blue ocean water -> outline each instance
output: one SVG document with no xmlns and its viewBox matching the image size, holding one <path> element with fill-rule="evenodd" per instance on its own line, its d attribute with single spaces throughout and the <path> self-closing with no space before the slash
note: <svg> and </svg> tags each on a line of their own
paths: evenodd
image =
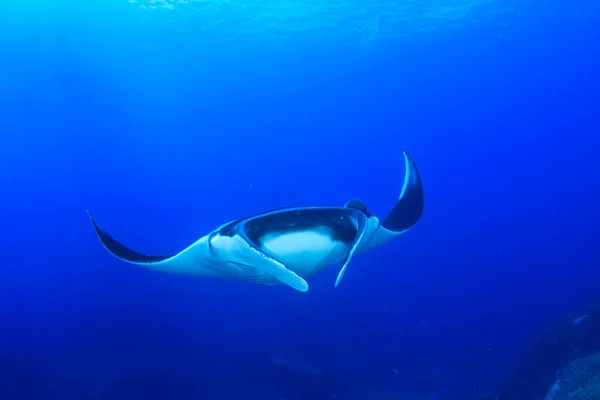
<svg viewBox="0 0 600 400">
<path fill-rule="evenodd" d="M 309 399 L 473 399 L 498 390 L 537 335 L 558 318 L 598 298 L 600 248 L 599 167 L 600 136 L 600 4 L 596 1 L 419 0 L 409 1 L 224 0 L 38 1 L 3 3 L 0 15 L 0 295 L 0 400 Z M 404 173 L 402 150 L 409 150 L 419 166 L 425 191 L 425 210 L 419 224 L 396 241 L 354 258 L 339 288 L 334 288 L 338 266 L 309 279 L 310 291 L 156 273 L 122 263 L 103 250 L 84 211 L 89 208 L 106 229 L 126 245 L 154 255 L 177 252 L 223 223 L 274 208 L 290 206 L 342 206 L 349 198 L 360 197 L 376 215 L 386 215 L 398 195 Z"/>
</svg>

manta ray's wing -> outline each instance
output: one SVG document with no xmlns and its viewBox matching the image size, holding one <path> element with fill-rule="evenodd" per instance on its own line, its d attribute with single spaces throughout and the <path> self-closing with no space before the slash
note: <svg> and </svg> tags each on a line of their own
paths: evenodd
<svg viewBox="0 0 600 400">
<path fill-rule="evenodd" d="M 411 155 L 404 150 L 405 171 L 404 182 L 398 198 L 394 207 L 385 219 L 361 248 L 360 252 L 366 251 L 382 245 L 394 239 L 412 228 L 419 220 L 423 212 L 424 204 L 424 196 L 421 178 L 415 162 Z"/>
<path fill-rule="evenodd" d="M 403 152 L 405 163 L 405 173 L 403 185 L 397 201 L 394 207 L 383 222 L 382 225 L 385 229 L 395 232 L 401 233 L 406 231 L 413 227 L 418 221 L 422 214 L 424 206 L 424 196 L 421 178 L 415 162 L 412 156 L 407 152 Z"/>
<path fill-rule="evenodd" d="M 228 276 L 228 272 L 218 260 L 212 257 L 207 245 L 207 236 L 201 238 L 194 243 L 178 253 L 165 256 L 159 256 L 147 255 L 129 248 L 119 242 L 102 229 L 88 211 L 88 215 L 92 223 L 96 233 L 102 244 L 108 252 L 117 258 L 128 263 L 137 265 L 149 269 L 166 273 L 207 277 L 230 278 L 234 278 Z"/>
<path fill-rule="evenodd" d="M 142 264 L 149 263 L 159 263 L 174 257 L 176 255 L 162 256 L 156 256 L 148 255 L 138 252 L 127 247 L 120 243 L 101 228 L 88 210 L 86 210 L 98 237 L 107 251 L 116 257 L 124 261 L 135 264 L 142 263 Z"/>
</svg>

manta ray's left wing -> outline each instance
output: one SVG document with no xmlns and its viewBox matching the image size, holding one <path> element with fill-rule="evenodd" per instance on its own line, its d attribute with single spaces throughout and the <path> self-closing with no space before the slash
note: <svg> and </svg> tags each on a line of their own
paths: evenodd
<svg viewBox="0 0 600 400">
<path fill-rule="evenodd" d="M 207 236 L 202 237 L 186 248 L 175 254 L 164 256 L 149 255 L 133 250 L 122 244 L 101 228 L 92 216 L 88 210 L 87 212 L 96 233 L 102 244 L 108 252 L 117 258 L 128 263 L 137 265 L 148 269 L 165 273 L 193 276 L 224 278 L 231 278 L 224 265 L 218 260 L 214 259 L 209 252 L 207 244 Z"/>
</svg>

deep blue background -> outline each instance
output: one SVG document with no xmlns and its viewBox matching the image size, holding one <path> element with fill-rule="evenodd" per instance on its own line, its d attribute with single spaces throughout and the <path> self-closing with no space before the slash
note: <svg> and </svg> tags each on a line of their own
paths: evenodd
<svg viewBox="0 0 600 400">
<path fill-rule="evenodd" d="M 301 42 L 288 46 L 265 41 L 250 48 L 215 44 L 192 25 L 180 29 L 153 20 L 138 22 L 130 4 L 79 4 L 62 13 L 59 6 L 14 7 L 0 17 L 0 329 L 0 395 L 1 399 L 170 398 L 227 398 L 234 393 L 288 393 L 328 384 L 340 399 L 366 398 L 369 390 L 391 399 L 400 387 L 455 398 L 472 398 L 496 389 L 538 333 L 556 319 L 598 298 L 599 278 L 600 94 L 599 8 L 593 1 L 520 3 L 508 26 L 485 24 L 436 38 L 415 36 L 373 43 L 369 51 Z M 303 295 L 290 289 L 163 275 L 128 266 L 107 254 L 97 240 L 84 211 L 89 208 L 106 229 L 130 247 L 157 254 L 179 250 L 224 222 L 280 206 L 340 205 L 353 196 L 362 197 L 375 213 L 384 217 L 397 195 L 403 174 L 401 152 L 409 149 L 419 165 L 426 191 L 426 210 L 418 225 L 398 241 L 353 260 L 341 286 L 334 290 L 335 268 L 310 280 L 311 290 Z M 324 370 L 325 382 L 314 382 L 301 371 L 304 363 Z M 293 360 L 295 368 L 275 368 L 270 355 Z"/>
</svg>

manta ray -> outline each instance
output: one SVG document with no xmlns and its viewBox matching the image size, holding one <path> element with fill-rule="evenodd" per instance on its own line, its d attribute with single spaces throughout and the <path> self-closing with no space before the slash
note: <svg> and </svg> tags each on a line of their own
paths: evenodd
<svg viewBox="0 0 600 400">
<path fill-rule="evenodd" d="M 407 152 L 403 152 L 405 164 L 404 182 L 394 207 L 383 222 L 371 213 L 360 199 L 352 199 L 342 207 L 293 207 L 276 209 L 229 222 L 202 237 L 178 253 L 165 256 L 149 255 L 130 249 L 116 240 L 100 227 L 88 211 L 93 226 L 102 244 L 109 253 L 121 260 L 152 270 L 175 274 L 226 279 L 265 285 L 283 284 L 302 292 L 308 291 L 309 287 L 305 279 L 334 265 L 342 264 L 334 286 L 339 286 L 349 264 L 354 256 L 382 245 L 391 241 L 407 231 L 417 223 L 423 213 L 424 199 L 421 177 L 412 156 Z"/>
</svg>

